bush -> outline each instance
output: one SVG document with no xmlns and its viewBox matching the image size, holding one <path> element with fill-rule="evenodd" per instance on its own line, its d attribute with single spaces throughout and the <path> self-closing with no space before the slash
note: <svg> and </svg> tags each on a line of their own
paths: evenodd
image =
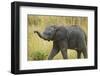
<svg viewBox="0 0 100 76">
<path fill-rule="evenodd" d="M 31 56 L 32 58 L 32 60 L 46 60 L 47 56 L 47 54 L 45 52 L 41 51 L 34 51 Z"/>
</svg>

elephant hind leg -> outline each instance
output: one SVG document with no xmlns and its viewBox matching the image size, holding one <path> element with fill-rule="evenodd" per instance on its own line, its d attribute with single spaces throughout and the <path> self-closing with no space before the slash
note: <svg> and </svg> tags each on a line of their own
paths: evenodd
<svg viewBox="0 0 100 76">
<path fill-rule="evenodd" d="M 84 58 L 88 58 L 87 50 L 85 49 L 81 52 L 83 52 Z"/>
</svg>

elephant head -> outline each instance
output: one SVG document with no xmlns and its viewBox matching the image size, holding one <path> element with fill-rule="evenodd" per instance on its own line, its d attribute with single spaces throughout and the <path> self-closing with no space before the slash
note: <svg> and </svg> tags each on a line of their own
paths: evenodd
<svg viewBox="0 0 100 76">
<path fill-rule="evenodd" d="M 48 26 L 48 28 L 47 26 L 43 32 L 34 31 L 34 33 L 37 33 L 39 37 L 45 40 L 49 40 L 47 41 L 53 40 L 54 37 L 56 33 L 57 26 Z"/>
</svg>

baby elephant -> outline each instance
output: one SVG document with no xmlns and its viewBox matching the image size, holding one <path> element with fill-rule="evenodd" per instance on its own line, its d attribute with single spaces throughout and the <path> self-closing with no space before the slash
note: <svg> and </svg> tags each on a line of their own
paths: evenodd
<svg viewBox="0 0 100 76">
<path fill-rule="evenodd" d="M 67 49 L 73 49 L 77 51 L 77 58 L 81 58 L 81 53 L 83 53 L 85 59 L 86 57 L 87 59 L 87 38 L 85 33 L 80 27 L 76 25 L 72 26 L 57 26 L 53 25 L 51 26 L 47 26 L 44 31 L 40 33 L 41 32 L 35 31 L 34 32 L 35 34 L 36 32 L 38 36 L 43 39 L 46 40 L 50 41 L 51 39 L 53 42 L 53 47 L 48 57 L 48 61 L 49 60 L 53 59 L 56 54 L 57 54 L 60 50 L 64 59 L 65 59 L 69 58 L 67 56 Z"/>
</svg>

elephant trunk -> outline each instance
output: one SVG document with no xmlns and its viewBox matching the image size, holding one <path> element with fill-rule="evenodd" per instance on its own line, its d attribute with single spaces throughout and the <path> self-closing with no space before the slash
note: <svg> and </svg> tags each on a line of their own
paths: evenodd
<svg viewBox="0 0 100 76">
<path fill-rule="evenodd" d="M 49 40 L 45 38 L 43 34 L 37 31 L 35 31 L 33 32 L 38 34 L 37 35 L 41 38 L 45 40 L 48 40 L 49 42 Z"/>
</svg>

